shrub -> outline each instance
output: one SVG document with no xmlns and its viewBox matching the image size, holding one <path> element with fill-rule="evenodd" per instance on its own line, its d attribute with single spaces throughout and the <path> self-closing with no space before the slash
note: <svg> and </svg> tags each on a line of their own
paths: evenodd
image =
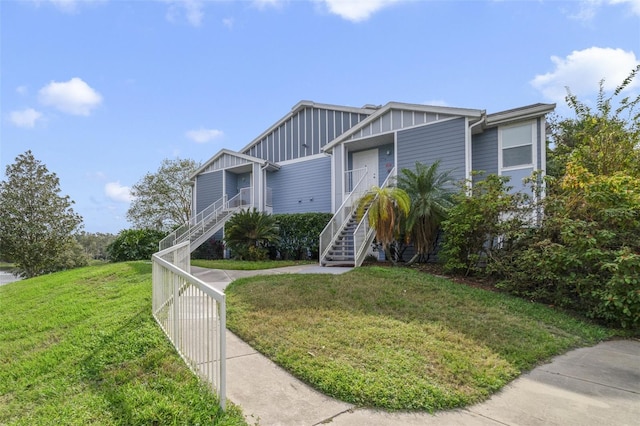
<svg viewBox="0 0 640 426">
<path fill-rule="evenodd" d="M 279 242 L 270 246 L 272 254 L 278 254 L 284 260 L 301 260 L 310 258 L 316 260 L 319 256 L 319 238 L 320 234 L 332 217 L 332 213 L 298 213 L 294 214 L 277 214 L 273 215 L 279 226 Z"/>
<path fill-rule="evenodd" d="M 510 193 L 511 188 L 508 183 L 510 177 L 491 175 L 474 183 L 470 193 L 465 184 L 453 198 L 455 205 L 449 211 L 448 219 L 442 222 L 442 229 L 444 233 L 444 242 L 439 256 L 444 259 L 444 267 L 447 272 L 462 273 L 466 275 L 491 273 L 493 265 L 498 259 L 499 252 L 516 243 L 521 233 L 526 232 L 525 225 L 531 221 L 533 206 L 529 204 L 530 198 L 521 193 Z"/>
<path fill-rule="evenodd" d="M 264 212 L 260 212 L 254 208 L 251 210 L 243 210 L 233 215 L 225 225 L 225 243 L 231 249 L 234 256 L 242 260 L 262 260 L 266 259 L 268 251 L 267 246 L 279 240 L 279 229 L 275 218 L 271 215 Z"/>
<path fill-rule="evenodd" d="M 109 260 L 113 262 L 117 262 L 135 260 L 150 260 L 152 255 L 158 251 L 158 244 L 167 234 L 161 231 L 149 229 L 131 229 L 121 231 L 116 238 L 107 248 L 107 255 Z"/>
<path fill-rule="evenodd" d="M 195 250 L 193 252 L 191 256 L 192 259 L 198 259 L 215 260 L 224 258 L 224 254 L 225 246 L 223 241 L 212 238 L 206 241 Z"/>
</svg>

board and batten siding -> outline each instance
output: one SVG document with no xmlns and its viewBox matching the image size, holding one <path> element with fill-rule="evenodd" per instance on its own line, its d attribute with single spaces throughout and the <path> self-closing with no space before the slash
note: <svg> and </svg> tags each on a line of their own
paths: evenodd
<svg viewBox="0 0 640 426">
<path fill-rule="evenodd" d="M 472 140 L 472 171 L 484 171 L 483 175 L 474 178 L 474 181 L 480 179 L 489 174 L 498 174 L 498 131 L 497 127 L 486 129 L 482 134 L 473 135 Z"/>
<path fill-rule="evenodd" d="M 329 156 L 306 161 L 302 161 L 284 165 L 278 171 L 267 173 L 267 185 L 272 188 L 273 213 L 296 213 L 319 212 L 331 212 L 331 160 Z"/>
<path fill-rule="evenodd" d="M 302 109 L 243 152 L 245 154 L 277 163 L 297 159 L 303 157 L 319 154 L 326 144 L 367 117 L 369 115 L 354 112 L 340 111 L 323 108 L 308 108 Z"/>
<path fill-rule="evenodd" d="M 378 175 L 379 185 L 382 185 L 390 173 L 394 166 L 394 143 L 389 144 L 378 147 Z"/>
<path fill-rule="evenodd" d="M 223 171 L 217 171 L 198 175 L 196 179 L 196 214 L 200 212 L 219 199 L 223 196 L 223 177 L 222 175 Z"/>
<path fill-rule="evenodd" d="M 465 156 L 466 122 L 465 118 L 457 118 L 397 132 L 397 168 L 398 174 L 404 168 L 415 170 L 415 163 L 419 162 L 428 166 L 440 159 L 440 172 L 452 170 L 452 177 L 456 180 L 465 179 Z"/>
</svg>

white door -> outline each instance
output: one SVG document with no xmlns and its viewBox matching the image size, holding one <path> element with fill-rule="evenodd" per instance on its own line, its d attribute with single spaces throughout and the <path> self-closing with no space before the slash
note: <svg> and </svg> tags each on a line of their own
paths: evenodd
<svg viewBox="0 0 640 426">
<path fill-rule="evenodd" d="M 352 158 L 353 170 L 364 168 L 366 167 L 367 171 L 367 179 L 364 183 L 366 189 L 379 185 L 378 178 L 378 149 L 372 149 L 370 150 L 353 153 Z"/>
</svg>

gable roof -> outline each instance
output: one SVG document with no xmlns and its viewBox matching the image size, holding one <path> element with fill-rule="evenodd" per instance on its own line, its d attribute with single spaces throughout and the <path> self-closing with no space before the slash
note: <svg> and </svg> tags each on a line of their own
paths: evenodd
<svg viewBox="0 0 640 426">
<path fill-rule="evenodd" d="M 194 180 L 196 176 L 203 172 L 208 171 L 222 170 L 226 168 L 234 167 L 252 163 L 256 163 L 272 171 L 280 168 L 278 165 L 263 159 L 251 156 L 226 149 L 221 149 L 217 154 L 212 157 L 192 174 L 189 179 Z"/>
<path fill-rule="evenodd" d="M 450 117 L 467 117 L 480 119 L 484 113 L 483 110 L 426 105 L 420 104 L 413 104 L 397 102 L 392 101 L 381 107 L 368 117 L 336 138 L 325 146 L 322 151 L 326 152 L 331 150 L 335 146 L 350 139 L 398 130 L 416 125 L 427 123 L 427 114 L 433 114 L 437 117 L 443 115 Z M 383 119 L 386 115 L 390 115 L 389 119 L 392 120 L 391 115 L 394 111 L 408 112 L 424 114 L 423 121 L 415 122 L 413 121 L 406 124 L 401 123 L 396 126 L 390 122 L 387 130 L 384 130 Z M 367 131 L 367 126 L 370 126 L 371 130 Z M 374 126 L 379 128 L 373 130 Z"/>
<path fill-rule="evenodd" d="M 328 104 L 318 103 L 307 100 L 302 100 L 294 105 L 289 113 L 288 113 L 254 139 L 248 144 L 238 151 L 245 152 L 252 148 L 252 146 L 260 142 L 261 140 L 294 116 L 300 111 L 306 108 L 316 108 L 360 114 L 369 115 L 376 111 L 376 107 L 371 105 L 366 105 L 361 108 Z"/>
<path fill-rule="evenodd" d="M 527 119 L 541 116 L 551 112 L 555 109 L 556 104 L 535 103 L 530 105 L 525 106 L 490 114 L 487 115 L 486 120 L 486 127 L 495 126 L 510 121 Z"/>
</svg>

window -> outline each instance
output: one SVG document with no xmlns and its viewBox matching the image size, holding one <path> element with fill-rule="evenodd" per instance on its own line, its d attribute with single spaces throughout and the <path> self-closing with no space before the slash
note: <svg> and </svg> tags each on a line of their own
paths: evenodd
<svg viewBox="0 0 640 426">
<path fill-rule="evenodd" d="M 533 163 L 533 146 L 534 128 L 532 122 L 524 125 L 520 125 L 503 128 L 501 130 L 502 168 L 522 166 L 531 166 Z"/>
</svg>

